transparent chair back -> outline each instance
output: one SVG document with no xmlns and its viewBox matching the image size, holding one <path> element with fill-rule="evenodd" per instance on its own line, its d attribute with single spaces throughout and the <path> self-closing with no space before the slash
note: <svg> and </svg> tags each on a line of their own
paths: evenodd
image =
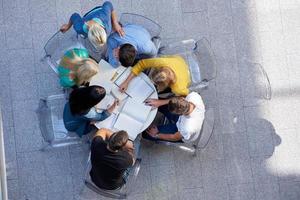
<svg viewBox="0 0 300 200">
<path fill-rule="evenodd" d="M 123 13 L 120 17 L 120 21 L 122 25 L 129 24 L 134 24 L 142 26 L 147 29 L 153 39 L 153 37 L 157 37 L 159 36 L 162 29 L 161 26 L 154 21 L 144 16 L 132 13 Z"/>
<path fill-rule="evenodd" d="M 263 103 L 264 102 L 271 99 L 272 95 L 272 92 L 270 82 L 268 76 L 263 67 L 261 64 L 252 62 L 247 60 L 243 60 L 243 64 L 241 69 L 240 70 L 241 81 L 242 91 L 244 103 L 245 106 L 252 106 Z"/>
<path fill-rule="evenodd" d="M 136 179 L 138 175 L 140 169 L 141 159 L 136 159 L 136 161 L 130 172 L 128 179 L 125 185 L 124 184 L 121 188 L 114 190 L 110 190 L 102 189 L 95 185 L 91 179 L 90 174 L 89 175 L 92 166 L 91 163 L 91 154 L 90 152 L 88 159 L 85 174 L 84 182 L 87 187 L 98 194 L 107 197 L 117 199 L 126 199 L 126 198 L 130 193 L 133 188 L 129 188 L 136 182 Z"/>
<path fill-rule="evenodd" d="M 181 41 L 172 43 L 165 46 L 161 49 L 160 54 L 165 55 L 169 55 L 178 54 L 182 56 L 186 61 L 189 67 L 190 75 L 192 82 L 190 88 L 191 91 L 198 91 L 208 86 L 208 82 L 216 78 L 216 60 L 210 44 L 206 38 L 203 38 L 197 41 L 192 39 L 186 40 Z"/>
<path fill-rule="evenodd" d="M 44 140 L 45 144 L 40 150 L 45 150 L 49 148 L 61 147 L 76 144 L 82 143 L 82 140 L 78 137 L 76 133 L 72 133 L 67 131 L 64 126 L 63 119 L 63 114 L 64 106 L 66 102 L 66 98 L 64 94 L 60 94 L 58 95 L 54 95 L 50 96 L 45 99 L 40 99 L 39 106 L 37 112 L 39 123 L 41 133 Z"/>
<path fill-rule="evenodd" d="M 214 109 L 212 108 L 208 108 L 205 112 L 205 117 L 202 126 L 199 136 L 195 141 L 194 146 L 195 144 L 196 148 L 200 148 L 202 149 L 206 147 L 209 142 L 210 139 L 212 135 L 214 128 L 214 120 L 215 122 L 214 113 Z"/>
<path fill-rule="evenodd" d="M 45 58 L 44 58 L 53 71 L 58 74 L 57 67 L 62 57 L 66 51 L 75 48 L 83 48 L 83 45 L 79 42 L 77 34 L 73 29 L 71 29 L 65 33 L 61 33 L 60 31 L 57 32 L 49 39 L 44 47 L 45 54 Z"/>
</svg>

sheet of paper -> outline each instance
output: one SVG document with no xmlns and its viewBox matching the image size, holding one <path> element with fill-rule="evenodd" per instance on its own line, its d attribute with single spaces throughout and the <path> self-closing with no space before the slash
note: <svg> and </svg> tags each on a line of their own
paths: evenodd
<svg viewBox="0 0 300 200">
<path fill-rule="evenodd" d="M 142 78 L 139 76 L 137 77 L 135 77 L 130 83 L 126 92 L 128 94 L 135 99 L 138 103 L 142 103 L 143 102 L 154 92 L 155 92 L 154 88 L 147 82 Z"/>
<path fill-rule="evenodd" d="M 137 134 L 140 133 L 141 130 L 144 124 L 132 118 L 124 113 L 120 113 L 114 125 L 114 128 L 118 130 L 123 130 L 127 132 L 129 136 L 129 138 L 133 140 L 135 139 Z"/>
<path fill-rule="evenodd" d="M 111 129 L 111 126 L 112 128 L 117 118 L 117 114 L 113 114 L 115 113 L 112 114 L 106 119 L 102 121 L 100 121 L 95 124 L 98 129 L 103 128 Z"/>
<path fill-rule="evenodd" d="M 124 106 L 123 105 L 122 113 L 124 113 L 131 117 L 132 118 L 142 123 L 144 123 L 146 120 L 148 115 L 151 110 L 152 107 L 144 104 L 145 103 L 140 103 L 135 100 L 136 99 L 128 98 Z"/>
<path fill-rule="evenodd" d="M 114 101 L 114 97 L 108 94 L 106 94 L 106 95 L 96 106 L 97 109 L 103 110 L 107 109 L 110 105 L 112 105 Z"/>
</svg>

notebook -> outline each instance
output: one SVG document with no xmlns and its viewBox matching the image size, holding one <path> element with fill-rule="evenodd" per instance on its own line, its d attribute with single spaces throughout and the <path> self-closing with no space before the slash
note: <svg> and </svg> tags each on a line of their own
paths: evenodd
<svg viewBox="0 0 300 200">
<path fill-rule="evenodd" d="M 126 91 L 126 93 L 129 96 L 134 98 L 136 102 L 141 103 L 142 103 L 155 92 L 155 90 L 152 85 L 145 80 L 143 79 L 141 75 L 139 75 L 131 80 Z M 124 82 L 131 72 L 131 68 L 127 68 L 115 81 L 114 83 L 118 86 L 119 86 Z"/>
<path fill-rule="evenodd" d="M 128 134 L 130 139 L 134 140 L 137 134 L 140 133 L 143 127 L 145 122 L 146 122 L 149 114 L 151 110 L 151 107 L 146 105 L 143 103 L 139 103 L 133 99 L 132 98 L 128 98 L 122 109 L 122 111 L 120 112 L 114 125 L 114 128 L 118 130 L 125 130 Z"/>
</svg>

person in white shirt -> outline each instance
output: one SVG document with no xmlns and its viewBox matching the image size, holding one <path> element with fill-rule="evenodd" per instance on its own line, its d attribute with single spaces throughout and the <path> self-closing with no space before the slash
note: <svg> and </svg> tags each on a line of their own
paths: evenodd
<svg viewBox="0 0 300 200">
<path fill-rule="evenodd" d="M 151 140 L 163 140 L 175 142 L 191 142 L 197 139 L 198 135 L 200 132 L 204 118 L 205 111 L 205 107 L 202 99 L 200 95 L 196 92 L 192 92 L 185 97 L 175 97 L 171 98 L 168 104 L 168 112 L 162 112 L 168 119 L 170 123 L 163 125 L 159 126 L 153 125 L 148 128 L 143 134 L 143 138 Z"/>
</svg>

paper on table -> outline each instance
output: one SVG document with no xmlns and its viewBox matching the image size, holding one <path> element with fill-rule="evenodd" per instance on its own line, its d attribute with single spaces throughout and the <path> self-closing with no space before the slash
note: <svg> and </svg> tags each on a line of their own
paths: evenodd
<svg viewBox="0 0 300 200">
<path fill-rule="evenodd" d="M 131 80 L 126 91 L 127 94 L 132 97 L 139 103 L 141 103 L 149 97 L 155 90 L 152 86 L 139 75 Z M 119 86 L 124 82 L 131 72 L 131 70 L 132 69 L 128 68 L 116 79 L 115 83 L 118 87 Z"/>
<path fill-rule="evenodd" d="M 98 129 L 103 128 L 111 129 L 112 128 L 114 123 L 115 123 L 115 121 L 117 118 L 117 114 L 112 113 L 109 117 L 102 121 L 100 121 L 95 124 Z"/>
<path fill-rule="evenodd" d="M 106 94 L 106 95 L 96 106 L 97 109 L 105 110 L 111 105 L 114 103 L 114 97 L 108 94 Z"/>
<path fill-rule="evenodd" d="M 146 105 L 142 103 L 139 103 L 134 100 L 130 98 L 128 98 L 122 110 L 119 114 L 117 119 L 114 125 L 114 128 L 120 130 L 126 130 L 129 135 L 131 139 L 135 139 L 136 136 L 141 130 L 144 125 L 145 121 L 146 121 L 151 109 L 151 107 Z"/>
</svg>

